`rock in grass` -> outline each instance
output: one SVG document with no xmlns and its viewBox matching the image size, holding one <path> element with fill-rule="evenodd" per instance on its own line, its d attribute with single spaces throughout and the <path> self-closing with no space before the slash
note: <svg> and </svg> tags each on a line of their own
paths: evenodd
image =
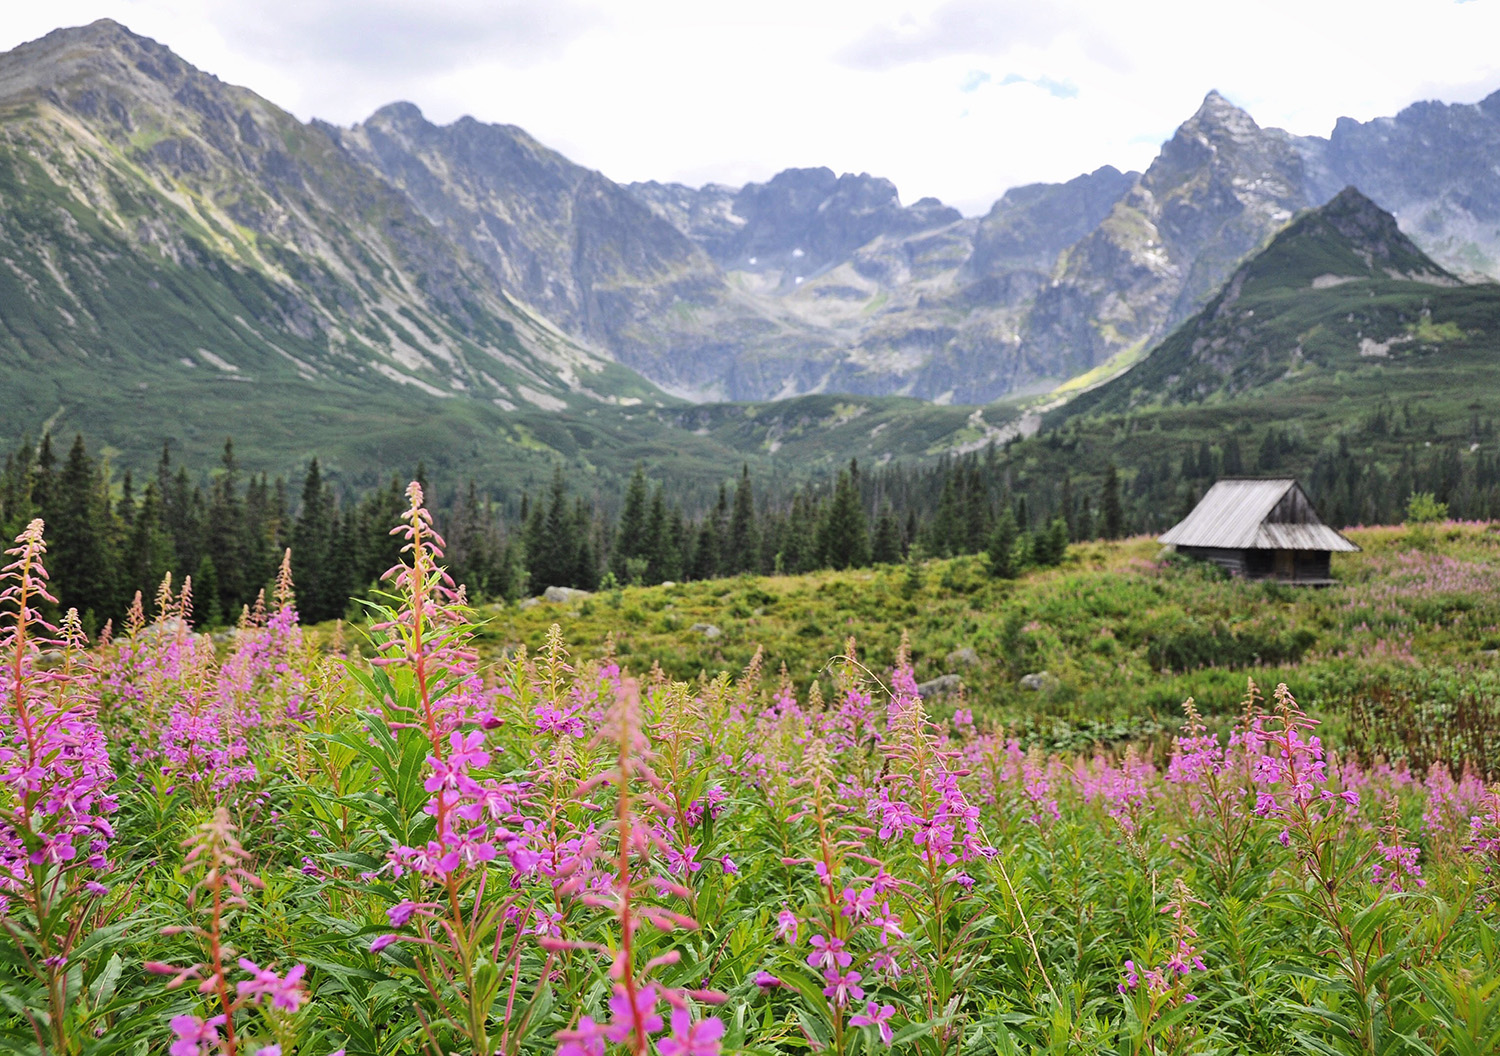
<svg viewBox="0 0 1500 1056">
<path fill-rule="evenodd" d="M 917 685 L 917 692 L 921 698 L 926 699 L 948 695 L 957 692 L 963 682 L 959 675 L 949 673 Z"/>
<path fill-rule="evenodd" d="M 980 664 L 980 657 L 972 647 L 962 647 L 949 653 L 946 658 L 947 665 L 951 667 L 964 666 L 974 666 Z"/>
<path fill-rule="evenodd" d="M 541 597 L 546 601 L 551 602 L 565 603 L 590 597 L 591 592 L 579 589 L 554 586 L 548 586 Z"/>
<path fill-rule="evenodd" d="M 1019 684 L 1024 689 L 1042 692 L 1056 690 L 1061 684 L 1061 680 L 1049 672 L 1041 671 L 1028 674 L 1022 677 Z"/>
<path fill-rule="evenodd" d="M 690 630 L 694 632 L 702 633 L 705 638 L 709 640 L 714 640 L 721 636 L 722 632 L 720 628 L 712 624 L 702 623 L 698 623 L 691 626 Z"/>
</svg>

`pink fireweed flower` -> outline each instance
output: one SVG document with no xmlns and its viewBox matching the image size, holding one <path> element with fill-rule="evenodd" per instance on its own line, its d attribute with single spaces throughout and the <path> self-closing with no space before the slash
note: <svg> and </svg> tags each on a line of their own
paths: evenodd
<svg viewBox="0 0 1500 1056">
<path fill-rule="evenodd" d="M 791 945 L 796 945 L 798 938 L 799 922 L 794 913 L 789 909 L 784 908 L 779 913 L 777 918 L 776 935 Z"/>
<path fill-rule="evenodd" d="M 693 1023 L 689 1010 L 678 1007 L 671 1012 L 671 1034 L 658 1042 L 658 1050 L 662 1056 L 719 1056 L 720 1042 L 725 1030 L 723 1022 L 717 1017 L 709 1017 Z"/>
<path fill-rule="evenodd" d="M 218 1027 L 224 1023 L 224 1016 L 216 1016 L 206 1021 L 194 1015 L 180 1015 L 170 1019 L 170 1026 L 176 1038 L 169 1049 L 170 1056 L 203 1056 L 204 1046 L 214 1049 L 218 1047 L 219 1040 Z"/>
<path fill-rule="evenodd" d="M 635 990 L 633 1006 L 624 984 L 617 984 L 609 1002 L 611 1021 L 604 1032 L 608 1040 L 617 1043 L 627 1041 L 636 1031 L 638 1026 L 643 1037 L 637 1040 L 644 1042 L 644 1037 L 659 1032 L 663 1027 L 663 1020 L 655 1010 L 659 997 L 655 985 L 647 985 Z"/>
<path fill-rule="evenodd" d="M 783 983 L 778 977 L 764 970 L 760 970 L 755 975 L 753 980 L 756 986 L 764 990 L 781 987 Z"/>
<path fill-rule="evenodd" d="M 882 914 L 871 919 L 870 924 L 880 929 L 881 945 L 888 945 L 890 937 L 894 937 L 898 939 L 904 938 L 905 934 L 900 925 L 900 918 L 891 913 L 889 902 L 882 902 Z"/>
<path fill-rule="evenodd" d="M 840 909 L 841 915 L 852 917 L 857 920 L 864 920 L 868 918 L 873 910 L 876 894 L 869 887 L 858 890 L 846 887 L 841 894 L 842 905 Z"/>
<path fill-rule="evenodd" d="M 895 1011 L 895 1006 L 888 1004 L 877 1006 L 877 1002 L 871 1001 L 867 1003 L 865 1013 L 857 1013 L 850 1017 L 849 1023 L 853 1026 L 877 1026 L 882 1042 L 889 1046 L 893 1043 L 893 1035 L 889 1022 Z"/>
<path fill-rule="evenodd" d="M 809 940 L 814 952 L 807 957 L 808 966 L 832 970 L 837 967 L 848 967 L 852 962 L 852 956 L 844 948 L 844 941 L 840 938 L 815 935 Z"/>
<path fill-rule="evenodd" d="M 583 1016 L 575 1029 L 558 1033 L 560 1040 L 554 1056 L 605 1056 L 604 1028 L 602 1024 L 596 1024 L 591 1017 Z"/>
<path fill-rule="evenodd" d="M 1137 973 L 1135 963 L 1128 959 L 1124 963 L 1125 971 L 1123 981 L 1117 987 L 1118 991 L 1123 994 L 1136 988 L 1139 983 L 1139 977 Z"/>
<path fill-rule="evenodd" d="M 273 1007 L 290 1012 L 296 1012 L 305 998 L 301 985 L 301 979 L 307 970 L 305 965 L 296 965 L 283 977 L 268 969 L 262 969 L 249 959 L 241 958 L 238 963 L 242 969 L 251 974 L 252 980 L 238 982 L 237 987 L 241 999 L 255 999 L 269 994 Z"/>
<path fill-rule="evenodd" d="M 830 967 L 824 970 L 824 978 L 827 985 L 823 989 L 823 994 L 831 1000 L 836 1007 L 845 1007 L 851 999 L 861 1001 L 864 997 L 864 991 L 858 984 L 863 977 L 859 972 L 852 970 L 842 975 L 835 969 Z"/>
</svg>

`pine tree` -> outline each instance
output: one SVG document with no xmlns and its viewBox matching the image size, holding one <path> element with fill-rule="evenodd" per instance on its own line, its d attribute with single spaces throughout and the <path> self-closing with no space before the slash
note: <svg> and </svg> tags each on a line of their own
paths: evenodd
<svg viewBox="0 0 1500 1056">
<path fill-rule="evenodd" d="M 851 460 L 850 470 L 840 472 L 824 526 L 822 549 L 827 566 L 838 570 L 868 566 L 870 562 L 870 545 L 867 518 L 861 506 L 857 477 L 857 464 Z"/>
<path fill-rule="evenodd" d="M 1101 501 L 1103 524 L 1103 534 L 1105 539 L 1118 539 L 1124 535 L 1123 518 L 1118 471 L 1116 466 L 1112 460 L 1106 470 Z"/>
<path fill-rule="evenodd" d="M 896 564 L 902 560 L 902 543 L 900 530 L 894 512 L 888 502 L 883 505 L 877 522 L 872 545 L 872 561 L 876 564 Z"/>
<path fill-rule="evenodd" d="M 991 573 L 998 578 L 1013 578 L 1016 573 L 1015 556 L 1018 528 L 1013 513 L 1005 507 L 996 521 L 988 546 L 988 556 Z"/>
<path fill-rule="evenodd" d="M 742 466 L 742 473 L 736 487 L 726 549 L 726 573 L 733 574 L 756 570 L 758 551 L 758 537 L 751 483 L 747 464 Z"/>
</svg>

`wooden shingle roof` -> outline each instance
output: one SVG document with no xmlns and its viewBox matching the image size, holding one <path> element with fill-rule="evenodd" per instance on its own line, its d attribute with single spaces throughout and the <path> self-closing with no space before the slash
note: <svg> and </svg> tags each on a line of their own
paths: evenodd
<svg viewBox="0 0 1500 1056">
<path fill-rule="evenodd" d="M 1253 549 L 1351 552 L 1360 549 L 1338 532 L 1321 522 L 1301 486 L 1292 478 L 1261 479 L 1231 478 L 1218 480 L 1186 518 L 1160 537 L 1160 542 L 1172 545 L 1236 550 Z"/>
</svg>

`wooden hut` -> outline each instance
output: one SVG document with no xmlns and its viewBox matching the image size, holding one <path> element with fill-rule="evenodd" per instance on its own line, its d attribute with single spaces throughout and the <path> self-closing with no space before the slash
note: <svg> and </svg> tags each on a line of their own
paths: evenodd
<svg viewBox="0 0 1500 1056">
<path fill-rule="evenodd" d="M 1321 521 L 1303 489 L 1295 479 L 1224 478 L 1216 482 L 1187 517 L 1160 537 L 1160 542 L 1174 547 L 1180 553 L 1216 563 L 1236 576 L 1312 585 L 1331 584 L 1331 552 L 1356 552 L 1360 548 Z"/>
</svg>

